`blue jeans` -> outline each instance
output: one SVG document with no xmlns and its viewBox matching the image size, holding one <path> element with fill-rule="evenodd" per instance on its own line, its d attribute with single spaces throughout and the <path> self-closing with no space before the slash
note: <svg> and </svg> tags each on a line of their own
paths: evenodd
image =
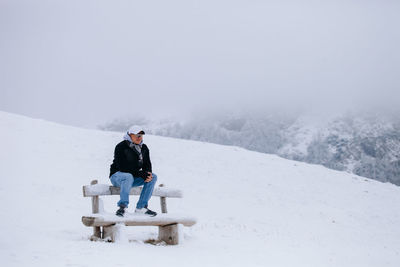
<svg viewBox="0 0 400 267">
<path fill-rule="evenodd" d="M 139 177 L 133 177 L 132 173 L 120 172 L 118 171 L 111 176 L 110 179 L 113 186 L 120 187 L 120 199 L 117 205 L 119 206 L 123 205 L 127 207 L 129 203 L 129 194 L 132 187 L 144 185 L 141 192 L 140 197 L 135 208 L 139 209 L 147 207 L 149 199 L 151 198 L 153 191 L 155 185 L 157 180 L 157 175 L 153 173 L 153 177 L 152 181 L 145 183 L 143 178 Z"/>
</svg>

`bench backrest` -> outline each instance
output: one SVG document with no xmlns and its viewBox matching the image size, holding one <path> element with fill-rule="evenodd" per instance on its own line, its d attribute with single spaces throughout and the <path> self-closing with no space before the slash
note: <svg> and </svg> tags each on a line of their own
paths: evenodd
<svg viewBox="0 0 400 267">
<path fill-rule="evenodd" d="M 120 188 L 104 184 L 93 184 L 91 185 L 87 185 L 83 186 L 83 196 L 86 197 L 102 196 L 111 195 L 120 195 Z M 184 193 L 180 190 L 167 188 L 160 185 L 159 187 L 155 187 L 153 191 L 153 196 L 165 197 L 178 198 L 182 198 Z M 140 195 L 142 187 L 133 187 L 130 192 L 130 195 Z"/>
</svg>

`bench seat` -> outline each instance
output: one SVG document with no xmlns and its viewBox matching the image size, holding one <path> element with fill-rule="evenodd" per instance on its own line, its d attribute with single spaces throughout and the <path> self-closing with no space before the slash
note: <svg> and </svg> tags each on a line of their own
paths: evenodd
<svg viewBox="0 0 400 267">
<path fill-rule="evenodd" d="M 128 226 L 164 226 L 174 224 L 181 224 L 188 227 L 193 225 L 196 223 L 196 219 L 192 217 L 176 214 L 159 214 L 154 217 L 150 217 L 143 215 L 127 214 L 123 217 L 119 217 L 113 214 L 109 213 L 104 213 L 100 214 L 92 214 L 82 217 L 82 221 L 85 226 L 109 226 L 113 225 L 117 223 L 122 223 Z"/>
</svg>

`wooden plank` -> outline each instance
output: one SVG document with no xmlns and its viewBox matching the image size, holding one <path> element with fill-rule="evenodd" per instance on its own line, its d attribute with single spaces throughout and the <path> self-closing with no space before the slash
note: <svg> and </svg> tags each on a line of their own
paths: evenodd
<svg viewBox="0 0 400 267">
<path fill-rule="evenodd" d="M 184 216 L 178 216 L 176 215 L 172 216 L 169 214 L 160 214 L 154 217 L 149 217 L 141 215 L 134 215 L 120 218 L 120 217 L 108 215 L 104 216 L 94 214 L 89 216 L 83 216 L 82 221 L 85 226 L 109 226 L 118 223 L 123 223 L 127 226 L 162 226 L 180 223 L 185 226 L 191 226 L 196 223 L 196 219 L 192 217 Z"/>
<path fill-rule="evenodd" d="M 83 186 L 83 196 L 85 197 L 89 197 L 107 195 L 119 195 L 120 193 L 120 188 L 104 184 L 95 184 L 93 185 L 89 185 Z M 153 196 L 165 197 L 178 198 L 182 198 L 184 193 L 180 190 L 176 189 L 172 189 L 164 187 L 155 187 L 153 191 Z M 143 187 L 133 187 L 130 192 L 130 195 L 140 195 L 142 188 Z"/>
</svg>

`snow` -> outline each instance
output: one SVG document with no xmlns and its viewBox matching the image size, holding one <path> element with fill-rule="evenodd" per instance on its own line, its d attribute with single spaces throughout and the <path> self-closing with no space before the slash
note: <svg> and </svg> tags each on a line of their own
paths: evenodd
<svg viewBox="0 0 400 267">
<path fill-rule="evenodd" d="M 169 212 L 196 216 L 198 223 L 191 227 L 183 227 L 184 239 L 182 244 L 175 246 L 154 246 L 143 241 L 157 237 L 157 227 L 124 227 L 117 243 L 95 242 L 88 241 L 93 229 L 82 224 L 81 217 L 91 212 L 91 200 L 82 196 L 82 186 L 97 178 L 100 184 L 109 184 L 108 173 L 115 145 L 121 140 L 123 133 L 82 129 L 6 113 L 0 111 L 0 158 L 2 181 L 0 185 L 1 223 L 0 257 L 4 266 L 130 266 L 134 265 L 149 266 L 313 266 L 400 266 L 400 188 L 344 172 L 334 171 L 321 166 L 286 160 L 274 155 L 253 152 L 240 148 L 148 135 L 143 139 L 150 149 L 155 172 L 158 176 L 158 183 L 183 190 L 185 198 L 181 199 L 168 199 Z M 118 196 L 104 196 L 103 201 L 105 212 L 115 212 Z M 160 212 L 159 198 L 155 196 L 150 203 L 150 208 Z M 138 196 L 132 196 L 129 212 L 133 211 Z"/>
</svg>

